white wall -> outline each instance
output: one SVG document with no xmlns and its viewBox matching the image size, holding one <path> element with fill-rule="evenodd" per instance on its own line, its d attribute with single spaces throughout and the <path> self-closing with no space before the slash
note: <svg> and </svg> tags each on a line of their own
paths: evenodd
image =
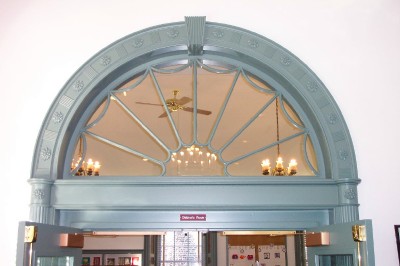
<svg viewBox="0 0 400 266">
<path fill-rule="evenodd" d="M 108 250 L 112 249 L 117 250 L 144 250 L 144 236 L 124 236 L 122 237 L 85 237 L 83 249 L 88 250 Z"/>
<path fill-rule="evenodd" d="M 84 1 L 76 0 L 63 1 L 51 0 L 0 0 L 0 83 L 3 100 L 0 106 L 1 122 L 1 149 L 0 160 L 2 185 L 0 191 L 2 217 L 0 227 L 3 231 L 0 242 L 1 265 L 14 265 L 18 221 L 28 219 L 29 189 L 28 182 L 35 141 L 45 115 L 55 97 L 69 77 L 95 53 L 116 40 L 133 32 L 155 25 L 183 20 L 185 15 L 206 15 L 207 20 L 234 25 L 251 30 L 269 38 L 282 45 L 299 57 L 318 75 L 328 88 L 340 107 L 349 127 L 355 146 L 361 183 L 359 187 L 360 212 L 361 218 L 373 218 L 374 227 L 376 265 L 398 265 L 393 226 L 400 223 L 400 212 L 395 204 L 400 203 L 398 163 L 397 155 L 400 148 L 398 137 L 400 82 L 400 0 L 280 0 L 272 1 L 264 0 L 228 1 L 206 0 L 201 1 L 173 0 L 169 1 L 89 0 Z"/>
</svg>

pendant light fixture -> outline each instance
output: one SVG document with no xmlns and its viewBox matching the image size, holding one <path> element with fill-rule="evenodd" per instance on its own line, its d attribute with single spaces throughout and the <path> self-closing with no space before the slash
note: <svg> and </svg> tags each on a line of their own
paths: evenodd
<svg viewBox="0 0 400 266">
<path fill-rule="evenodd" d="M 73 172 L 76 168 L 77 169 L 75 173 L 73 174 L 76 176 L 99 176 L 100 172 L 100 168 L 101 166 L 99 162 L 100 161 L 93 161 L 90 157 L 87 162 L 83 161 L 82 162 L 83 154 L 83 148 L 82 137 L 80 137 L 79 140 L 79 150 L 78 159 L 76 160 L 73 159 L 71 165 L 71 169 Z"/>
<path fill-rule="evenodd" d="M 263 175 L 282 176 L 292 176 L 296 174 L 297 174 L 297 163 L 295 159 L 292 159 L 289 163 L 288 167 L 286 169 L 283 164 L 283 159 L 280 152 L 280 141 L 279 123 L 278 100 L 278 96 L 275 100 L 276 104 L 275 105 L 276 127 L 276 131 L 277 153 L 277 158 L 275 167 L 271 169 L 270 160 L 266 159 L 261 162 L 262 172 Z"/>
</svg>

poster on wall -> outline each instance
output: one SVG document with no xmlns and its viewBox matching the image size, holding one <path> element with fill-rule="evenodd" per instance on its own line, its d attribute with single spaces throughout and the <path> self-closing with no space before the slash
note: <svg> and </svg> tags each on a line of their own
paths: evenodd
<svg viewBox="0 0 400 266">
<path fill-rule="evenodd" d="M 83 257 L 82 260 L 82 265 L 85 266 L 91 265 L 90 264 L 90 257 Z"/>
<path fill-rule="evenodd" d="M 276 245 L 270 244 L 272 245 L 259 245 L 258 248 L 258 254 L 259 262 L 260 266 L 285 266 L 286 264 L 286 247 L 283 245 Z"/>
<path fill-rule="evenodd" d="M 107 264 L 105 265 L 110 266 L 115 266 L 116 265 L 115 262 L 115 258 L 107 258 Z"/>
<path fill-rule="evenodd" d="M 93 257 L 93 265 L 98 266 L 102 265 L 101 264 L 101 258 L 99 257 Z"/>
<path fill-rule="evenodd" d="M 253 246 L 229 246 L 228 249 L 229 262 L 229 266 L 255 266 L 255 247 Z"/>
</svg>

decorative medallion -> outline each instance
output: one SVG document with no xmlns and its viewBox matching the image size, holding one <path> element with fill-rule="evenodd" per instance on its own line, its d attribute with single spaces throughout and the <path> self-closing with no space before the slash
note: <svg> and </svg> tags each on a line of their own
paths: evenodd
<svg viewBox="0 0 400 266">
<path fill-rule="evenodd" d="M 221 38 L 224 36 L 224 32 L 221 30 L 216 30 L 212 32 L 212 35 L 215 37 L 220 39 Z"/>
<path fill-rule="evenodd" d="M 168 37 L 173 39 L 178 37 L 179 35 L 179 31 L 175 28 L 173 28 L 168 31 L 167 32 Z"/>
<path fill-rule="evenodd" d="M 285 55 L 283 55 L 280 57 L 280 61 L 283 65 L 288 66 L 292 63 L 292 59 L 289 57 Z"/>
<path fill-rule="evenodd" d="M 110 64 L 112 60 L 110 56 L 106 55 L 104 57 L 103 55 L 100 59 L 100 64 L 104 66 L 106 66 Z"/>
<path fill-rule="evenodd" d="M 41 156 L 42 160 L 47 161 L 49 159 L 50 159 L 52 153 L 51 148 L 50 150 L 47 146 L 45 149 L 44 147 L 41 151 L 40 156 Z"/>
<path fill-rule="evenodd" d="M 55 112 L 54 114 L 53 112 L 52 121 L 57 124 L 62 122 L 64 117 L 64 115 L 60 112 Z"/>
<path fill-rule="evenodd" d="M 34 198 L 41 200 L 42 199 L 45 197 L 45 194 L 43 190 L 41 189 L 35 189 L 33 193 Z"/>
<path fill-rule="evenodd" d="M 73 89 L 78 92 L 79 92 L 83 89 L 85 84 L 84 83 L 83 81 L 79 80 L 75 81 L 75 82 L 73 86 Z"/>
<path fill-rule="evenodd" d="M 141 47 L 144 43 L 144 40 L 140 38 L 137 38 L 133 40 L 132 46 L 136 48 L 137 48 Z"/>
<path fill-rule="evenodd" d="M 349 155 L 347 150 L 340 150 L 339 153 L 339 158 L 344 161 L 346 160 Z"/>
<path fill-rule="evenodd" d="M 259 45 L 258 41 L 254 39 L 250 39 L 248 42 L 248 45 L 252 48 L 254 49 L 259 47 Z"/>
<path fill-rule="evenodd" d="M 328 120 L 329 124 L 333 124 L 332 125 L 337 123 L 338 119 L 338 117 L 335 113 L 331 113 L 328 118 Z"/>
<path fill-rule="evenodd" d="M 357 196 L 357 192 L 352 188 L 350 188 L 346 190 L 344 195 L 345 197 L 346 198 L 350 200 L 355 199 Z"/>
<path fill-rule="evenodd" d="M 309 91 L 312 92 L 316 92 L 319 88 L 319 86 L 317 82 L 313 80 L 310 80 L 308 81 L 306 86 Z"/>
</svg>

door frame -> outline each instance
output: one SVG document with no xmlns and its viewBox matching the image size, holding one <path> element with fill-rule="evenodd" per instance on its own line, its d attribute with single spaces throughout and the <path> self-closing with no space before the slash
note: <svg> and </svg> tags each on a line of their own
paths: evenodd
<svg viewBox="0 0 400 266">
<path fill-rule="evenodd" d="M 157 26 L 134 33 L 119 40 L 97 53 L 74 74 L 62 89 L 50 108 L 40 131 L 34 154 L 30 183 L 32 188 L 30 220 L 37 222 L 70 226 L 89 230 L 105 228 L 125 228 L 143 230 L 149 228 L 181 228 L 260 229 L 305 229 L 317 226 L 358 220 L 358 202 L 357 187 L 360 182 L 358 178 L 354 149 L 348 129 L 339 108 L 323 83 L 301 60 L 284 48 L 269 39 L 247 30 L 228 25 L 206 21 L 205 17 L 185 17 L 185 21 Z M 226 177 L 172 177 L 167 180 L 163 177 L 93 178 L 72 179 L 65 176 L 67 150 L 81 113 L 89 106 L 94 107 L 93 98 L 110 82 L 122 76 L 129 69 L 141 68 L 144 64 L 171 57 L 179 58 L 183 53 L 193 57 L 218 57 L 240 61 L 270 75 L 276 82 L 286 89 L 285 93 L 305 108 L 305 114 L 309 118 L 318 137 L 324 169 L 320 176 L 288 178 Z M 184 213 L 204 213 L 207 217 L 206 223 L 197 222 L 185 223 L 178 218 Z M 159 222 L 155 224 L 149 223 L 149 212 L 156 216 Z M 168 193 L 180 195 L 179 199 L 168 197 Z M 128 223 L 123 223 L 116 217 L 124 217 Z M 312 219 L 296 219 L 308 215 Z M 253 222 L 252 217 L 256 217 L 258 222 Z M 239 192 L 244 197 L 237 197 Z"/>
</svg>

